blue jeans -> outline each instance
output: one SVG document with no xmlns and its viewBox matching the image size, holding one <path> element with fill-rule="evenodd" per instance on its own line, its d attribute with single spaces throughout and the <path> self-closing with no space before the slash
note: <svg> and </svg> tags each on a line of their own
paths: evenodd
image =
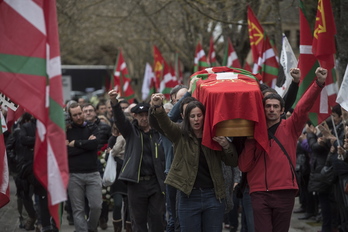
<svg viewBox="0 0 348 232">
<path fill-rule="evenodd" d="M 177 217 L 176 212 L 176 201 L 177 189 L 169 185 L 166 185 L 166 204 L 168 216 L 167 221 L 167 225 L 166 232 L 174 232 L 175 230 L 175 225 Z"/>
<path fill-rule="evenodd" d="M 223 200 L 219 200 L 216 198 L 214 189 L 193 189 L 190 195 L 188 196 L 182 192 L 179 192 L 178 201 L 178 214 L 180 226 L 182 232 L 202 232 L 221 232 L 224 214 L 225 204 Z"/>
<path fill-rule="evenodd" d="M 69 185 L 68 190 L 70 200 L 73 213 L 74 221 L 75 228 L 77 232 L 88 231 L 96 231 L 97 229 L 99 218 L 101 213 L 102 203 L 102 181 L 99 172 L 94 172 L 92 173 L 70 173 Z M 87 197 L 90 211 L 89 209 L 88 222 L 85 218 L 85 196 Z"/>
<path fill-rule="evenodd" d="M 252 205 L 251 201 L 251 197 L 249 193 L 249 188 L 250 187 L 246 186 L 243 192 L 242 205 L 243 212 L 242 213 L 242 227 L 241 231 L 244 232 L 254 232 L 254 219 Z"/>
</svg>

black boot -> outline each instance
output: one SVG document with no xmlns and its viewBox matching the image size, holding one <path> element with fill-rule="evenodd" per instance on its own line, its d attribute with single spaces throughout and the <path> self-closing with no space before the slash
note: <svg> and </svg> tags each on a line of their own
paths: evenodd
<svg viewBox="0 0 348 232">
<path fill-rule="evenodd" d="M 122 230 L 122 219 L 118 219 L 120 220 L 113 220 L 113 222 L 114 232 L 121 232 Z"/>
</svg>

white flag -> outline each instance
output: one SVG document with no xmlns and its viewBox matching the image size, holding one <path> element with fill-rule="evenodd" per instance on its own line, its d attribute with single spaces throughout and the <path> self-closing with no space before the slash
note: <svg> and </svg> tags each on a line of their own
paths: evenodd
<svg viewBox="0 0 348 232">
<path fill-rule="evenodd" d="M 150 94 L 151 82 L 155 77 L 153 72 L 152 69 L 151 65 L 148 63 L 146 63 L 145 71 L 144 76 L 142 88 L 142 100 L 146 100 L 146 99 L 149 95 Z"/>
<path fill-rule="evenodd" d="M 275 89 L 279 95 L 283 96 L 282 97 L 286 94 L 291 83 L 293 78 L 290 74 L 290 69 L 292 68 L 296 68 L 298 63 L 298 62 L 289 42 L 286 36 L 283 33 L 282 49 L 280 59 L 280 63 L 284 69 L 284 73 L 286 78 L 284 83 L 282 87 L 275 86 Z"/>
<path fill-rule="evenodd" d="M 342 108 L 344 108 L 347 112 L 348 110 L 348 64 L 347 67 L 339 90 L 337 96 L 336 102 L 340 104 Z"/>
</svg>

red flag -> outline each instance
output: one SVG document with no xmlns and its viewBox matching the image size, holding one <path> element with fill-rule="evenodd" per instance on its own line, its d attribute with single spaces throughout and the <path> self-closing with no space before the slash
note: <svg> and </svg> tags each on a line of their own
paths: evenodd
<svg viewBox="0 0 348 232">
<path fill-rule="evenodd" d="M 156 83 L 155 81 L 155 83 L 157 91 L 160 89 L 160 83 L 162 82 L 163 78 L 163 73 L 165 62 L 164 58 L 163 58 L 161 53 L 157 47 L 155 45 L 154 48 L 154 62 L 153 69 L 155 76 Z"/>
<path fill-rule="evenodd" d="M 209 65 L 207 61 L 205 53 L 200 42 L 198 42 L 197 46 L 196 46 L 194 62 L 194 72 L 196 72 L 204 69 L 208 67 L 209 67 Z"/>
<path fill-rule="evenodd" d="M 302 1 L 300 1 L 300 53 L 298 65 L 301 71 L 301 80 L 296 100 L 293 106 L 294 107 L 302 96 L 312 83 L 312 82 L 316 80 L 315 71 L 319 64 L 316 58 L 312 52 L 312 46 L 313 38 L 312 34 L 307 18 L 306 18 L 304 6 Z M 309 118 L 314 125 L 317 125 L 323 121 L 330 116 L 331 112 L 329 105 L 334 105 L 336 95 L 335 93 L 336 85 L 333 81 L 332 74 L 329 70 L 328 75 L 326 81 L 326 85 L 322 92 L 320 97 L 314 102 L 309 114 Z M 329 98 L 327 97 L 327 93 L 329 93 Z M 325 94 L 326 96 L 322 95 Z"/>
<path fill-rule="evenodd" d="M 131 80 L 129 76 L 127 66 L 122 54 L 122 51 L 120 50 L 116 64 L 114 75 L 114 89 L 118 90 L 120 92 L 120 96 L 122 97 L 130 103 L 134 103 L 134 92 L 131 86 Z"/>
<path fill-rule="evenodd" d="M 321 67 L 328 69 L 328 75 L 325 87 L 321 93 L 319 106 L 317 112 L 323 116 L 328 116 L 332 113 L 330 107 L 336 105 L 336 101 L 338 90 L 335 74 L 331 71 L 334 67 L 334 55 L 336 51 L 335 46 L 335 39 L 336 29 L 331 5 L 330 0 L 319 0 L 318 5 L 315 28 L 314 30 L 312 50 L 314 55 L 318 60 Z"/>
<path fill-rule="evenodd" d="M 175 70 L 173 67 L 169 66 L 156 46 L 154 46 L 154 72 L 156 79 L 156 87 L 157 91 L 163 93 L 167 99 L 168 97 L 169 99 L 169 95 L 171 88 L 178 84 L 178 82 L 175 74 Z"/>
<path fill-rule="evenodd" d="M 67 160 L 67 154 L 65 142 L 65 124 L 63 112 L 63 102 L 61 70 L 56 9 L 56 4 L 54 0 L 48 1 L 41 0 L 27 1 L 5 0 L 0 3 L 0 71 L 1 81 L 0 90 L 14 102 L 20 105 L 37 119 L 37 127 L 33 166 L 35 176 L 47 191 L 49 210 L 58 227 L 60 226 L 58 211 L 59 204 L 67 199 L 66 193 L 69 174 Z"/>
<path fill-rule="evenodd" d="M 207 61 L 210 67 L 213 67 L 217 65 L 216 55 L 214 47 L 214 40 L 212 36 L 210 39 L 210 44 L 209 51 L 207 59 Z"/>
<path fill-rule="evenodd" d="M 334 66 L 334 55 L 336 52 L 335 43 L 335 39 L 336 29 L 330 0 L 318 0 L 318 4 L 314 34 L 313 43 L 313 53 L 317 58 L 321 66 L 329 70 L 331 70 Z"/>
<path fill-rule="evenodd" d="M 223 66 L 231 67 L 236 68 L 241 68 L 240 62 L 239 62 L 237 54 L 234 49 L 231 41 L 229 37 L 228 39 L 228 42 L 226 47 L 224 55 Z"/>
<path fill-rule="evenodd" d="M 175 66 L 175 74 L 178 84 L 183 84 L 183 72 L 181 67 L 182 67 L 181 61 L 180 61 L 178 53 L 176 53 Z"/>
<path fill-rule="evenodd" d="M 0 127 L 1 125 L 0 134 L 0 208 L 1 208 L 7 204 L 10 200 L 9 177 L 9 171 L 7 161 L 6 148 L 3 134 L 7 129 L 6 123 L 1 111 L 0 112 Z"/>
<path fill-rule="evenodd" d="M 263 82 L 271 86 L 273 80 L 277 78 L 278 72 L 278 67 L 279 65 L 276 56 L 268 38 L 263 29 L 261 25 L 254 14 L 249 5 L 248 8 L 248 23 L 250 44 L 252 51 L 254 62 L 254 66 L 253 73 L 261 73 Z"/>
<path fill-rule="evenodd" d="M 245 61 L 244 68 L 246 70 L 250 72 L 252 72 L 252 70 L 249 64 L 247 64 L 249 63 Z"/>
</svg>

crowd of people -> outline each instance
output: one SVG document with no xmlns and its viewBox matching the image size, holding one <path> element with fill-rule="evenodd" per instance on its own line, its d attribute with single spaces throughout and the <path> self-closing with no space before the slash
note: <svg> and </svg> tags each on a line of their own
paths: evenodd
<svg viewBox="0 0 348 232">
<path fill-rule="evenodd" d="M 308 220 L 313 217 L 322 222 L 322 232 L 348 231 L 348 136 L 347 113 L 338 105 L 332 108 L 332 116 L 323 123 L 315 127 L 308 121 L 308 113 L 325 85 L 327 70 L 319 67 L 315 72 L 317 79 L 300 100 L 295 108 L 291 109 L 296 97 L 301 73 L 298 68 L 290 70 L 293 80 L 287 95 L 283 98 L 272 89 L 260 84 L 268 133 L 269 146 L 266 151 L 260 147 L 255 139 L 218 136 L 211 138 L 220 145 L 221 150 L 214 150 L 202 145 L 203 129 L 206 107 L 191 95 L 194 77 L 188 86 L 178 85 L 171 90 L 169 103 L 161 93 L 154 93 L 148 102 L 130 104 L 113 89 L 95 105 L 78 98 L 66 103 L 66 145 L 70 175 L 67 201 L 64 208 L 70 225 L 78 232 L 104 230 L 111 225 L 115 231 L 163 232 L 222 231 L 224 223 L 233 232 L 240 227 L 242 232 L 265 231 L 288 231 L 292 213 L 303 213 L 299 220 Z M 48 211 L 47 193 L 33 174 L 33 163 L 36 127 L 36 119 L 25 112 L 15 125 L 6 140 L 10 169 L 17 187 L 17 200 L 20 228 L 47 232 L 58 230 Z M 117 166 L 117 179 L 111 186 L 103 186 L 102 180 L 107 159 L 114 159 Z M 295 196 L 299 197 L 301 208 L 294 210 Z M 239 223 L 238 216 L 240 207 L 243 214 Z M 27 212 L 27 219 L 23 215 L 23 210 Z M 112 218 L 108 217 L 112 210 Z"/>
</svg>

